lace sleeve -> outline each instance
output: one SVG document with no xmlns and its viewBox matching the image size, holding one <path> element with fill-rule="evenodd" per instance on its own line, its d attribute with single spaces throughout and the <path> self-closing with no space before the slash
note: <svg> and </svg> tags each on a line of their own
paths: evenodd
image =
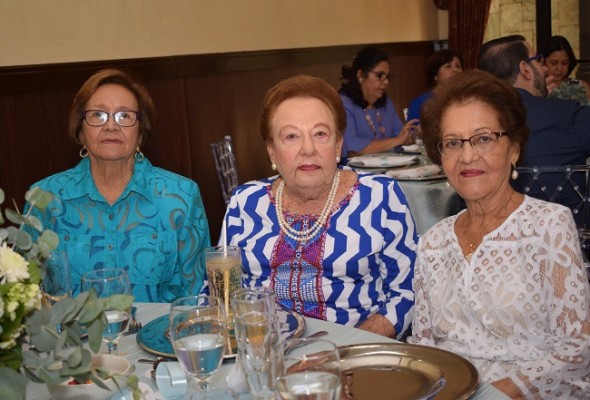
<svg viewBox="0 0 590 400">
<path fill-rule="evenodd" d="M 545 302 L 547 308 L 548 324 L 551 330 L 550 343 L 541 344 L 545 349 L 545 357 L 532 361 L 519 363 L 519 367 L 511 372 L 510 377 L 523 393 L 528 393 L 527 398 L 576 398 L 582 393 L 590 394 L 590 354 L 589 285 L 582 260 L 576 227 L 568 209 L 560 209 L 559 213 L 555 213 L 541 226 L 536 228 L 542 246 L 537 249 L 538 262 L 540 263 L 542 293 L 536 293 L 539 302 Z M 522 340 L 533 340 L 532 334 L 530 338 L 522 337 Z"/>
</svg>

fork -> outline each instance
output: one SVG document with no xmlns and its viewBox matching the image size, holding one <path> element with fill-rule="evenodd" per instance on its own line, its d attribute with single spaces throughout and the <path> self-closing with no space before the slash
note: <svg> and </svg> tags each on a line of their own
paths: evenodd
<svg viewBox="0 0 590 400">
<path fill-rule="evenodd" d="M 136 307 L 132 307 L 131 309 L 131 313 L 128 331 L 128 334 L 132 334 L 136 333 L 142 328 L 142 324 L 136 320 L 136 313 L 137 309 Z"/>
</svg>

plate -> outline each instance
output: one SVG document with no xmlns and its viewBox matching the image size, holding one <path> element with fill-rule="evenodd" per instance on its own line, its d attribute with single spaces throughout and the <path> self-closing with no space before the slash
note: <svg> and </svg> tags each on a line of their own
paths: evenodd
<svg viewBox="0 0 590 400">
<path fill-rule="evenodd" d="M 348 161 L 348 165 L 353 167 L 368 168 L 387 168 L 407 166 L 414 164 L 417 160 L 417 156 L 411 156 L 391 155 L 391 153 L 379 153 L 377 154 L 366 155 L 353 157 Z"/>
<path fill-rule="evenodd" d="M 144 350 L 155 355 L 170 358 L 177 359 L 168 336 L 169 316 L 170 315 L 166 314 L 151 321 L 141 328 L 141 330 L 137 333 L 136 338 L 138 345 Z M 280 319 L 282 328 L 281 335 L 282 340 L 301 336 L 304 332 L 306 327 L 306 322 L 303 316 L 291 310 L 278 310 L 277 313 Z M 224 358 L 235 358 L 236 352 L 225 354 Z"/>
<path fill-rule="evenodd" d="M 413 155 L 417 155 L 421 154 L 420 150 L 417 146 L 413 145 L 408 145 L 410 146 L 399 146 L 395 147 L 394 151 L 397 153 L 404 154 Z"/>
<path fill-rule="evenodd" d="M 386 172 L 387 175 L 397 180 L 402 181 L 426 181 L 446 179 L 446 176 L 440 167 L 431 164 L 412 168 L 399 170 L 389 171 Z M 425 172 L 430 172 L 430 174 L 421 176 L 411 176 L 413 171 L 418 171 L 418 175 Z"/>
<path fill-rule="evenodd" d="M 349 399 L 360 400 L 378 400 L 419 399 L 452 400 L 468 399 L 477 391 L 479 377 L 476 368 L 466 359 L 448 351 L 432 347 L 399 343 L 375 343 L 344 346 L 340 347 L 340 366 L 345 385 L 344 389 Z"/>
</svg>

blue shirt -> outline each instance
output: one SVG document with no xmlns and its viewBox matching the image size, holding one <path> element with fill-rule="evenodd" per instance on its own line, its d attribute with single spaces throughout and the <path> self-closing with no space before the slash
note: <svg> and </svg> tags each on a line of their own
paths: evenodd
<svg viewBox="0 0 590 400">
<path fill-rule="evenodd" d="M 530 129 L 530 135 L 525 147 L 523 159 L 519 161 L 519 166 L 547 166 L 570 165 L 586 165 L 586 158 L 590 157 L 590 107 L 581 105 L 575 101 L 534 96 L 524 89 L 516 89 L 521 95 L 527 114 L 527 123 Z M 554 201 L 571 208 L 576 206 L 580 202 L 580 198 L 568 183 L 560 194 Z M 547 175 L 543 180 L 549 193 L 554 193 L 557 187 L 564 184 L 564 176 Z M 513 184 L 516 189 L 522 192 L 524 187 L 531 181 L 531 174 L 522 174 Z M 549 199 L 541 190 L 539 185 L 534 184 L 528 195 L 545 200 Z M 573 175 L 583 194 L 586 185 L 582 176 Z M 581 215 L 577 215 L 576 224 L 581 225 Z"/>
<path fill-rule="evenodd" d="M 342 157 L 346 158 L 349 152 L 359 152 L 375 140 L 394 137 L 398 136 L 403 127 L 403 123 L 400 119 L 390 98 L 388 98 L 384 107 L 380 108 L 372 108 L 366 109 L 366 115 L 364 110 L 353 102 L 349 97 L 342 93 L 340 95 L 346 112 L 347 120 L 342 151 Z M 368 121 L 367 115 L 373 123 L 374 131 Z"/>
<path fill-rule="evenodd" d="M 400 338 L 412 320 L 414 296 L 412 285 L 414 263 L 417 245 L 417 234 L 412 216 L 401 188 L 395 180 L 386 176 L 361 173 L 347 197 L 336 206 L 325 225 L 308 243 L 301 244 L 286 236 L 279 225 L 276 212 L 276 201 L 270 189 L 275 178 L 249 182 L 238 187 L 231 199 L 226 213 L 228 242 L 241 248 L 246 286 L 266 286 L 273 289 L 280 304 L 307 316 L 351 326 L 358 326 L 375 312 L 390 320 Z M 296 215 L 285 212 L 286 221 L 297 229 L 312 226 L 318 215 Z"/>
<path fill-rule="evenodd" d="M 432 91 L 428 91 L 413 99 L 410 104 L 408 110 L 408 120 L 415 119 L 419 119 L 422 107 L 425 102 L 432 97 L 433 93 Z"/>
<path fill-rule="evenodd" d="M 103 268 L 124 268 L 128 272 L 136 302 L 169 302 L 178 297 L 199 293 L 204 279 L 205 271 L 202 250 L 211 244 L 208 224 L 198 186 L 194 181 L 152 165 L 147 159 L 135 163 L 133 176 L 118 200 L 111 206 L 98 191 L 90 172 L 90 161 L 86 157 L 74 168 L 46 178 L 32 185 L 53 193 L 55 197 L 42 215 L 34 209 L 46 229 L 54 230 L 60 238 L 59 249 L 67 252 L 70 265 L 74 294 L 79 293 L 81 277 L 86 271 Z"/>
</svg>

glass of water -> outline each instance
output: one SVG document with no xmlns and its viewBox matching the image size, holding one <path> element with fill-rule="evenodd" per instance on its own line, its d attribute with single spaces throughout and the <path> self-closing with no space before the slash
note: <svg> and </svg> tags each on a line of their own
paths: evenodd
<svg viewBox="0 0 590 400">
<path fill-rule="evenodd" d="M 119 295 L 123 294 L 127 295 L 131 294 L 131 290 L 129 278 L 127 273 L 124 269 L 114 268 L 108 268 L 89 271 L 83 275 L 81 282 L 81 289 L 84 293 L 93 289 L 99 298 L 109 297 L 113 295 Z M 114 309 L 106 309 L 104 311 L 107 321 L 102 337 L 107 346 L 108 353 L 116 355 L 118 354 L 117 344 L 120 337 L 127 327 L 129 320 L 130 310 L 126 310 L 122 311 Z"/>
<path fill-rule="evenodd" d="M 199 295 L 180 298 L 174 301 L 171 306 L 170 321 L 170 336 L 174 351 L 182 367 L 195 379 L 201 390 L 207 390 L 208 382 L 213 374 L 219 369 L 224 356 L 228 333 L 224 306 L 216 296 Z"/>
<path fill-rule="evenodd" d="M 340 358 L 337 346 L 328 340 L 309 338 L 287 340 L 281 344 L 278 354 L 278 377 L 275 383 L 275 390 L 279 398 L 285 400 L 340 400 L 341 383 L 339 362 Z"/>
<path fill-rule="evenodd" d="M 45 306 L 50 307 L 59 301 L 72 295 L 72 289 L 70 271 L 67 254 L 66 252 L 56 250 L 51 252 L 42 265 L 43 271 L 43 277 L 41 284 L 43 295 L 43 302 Z"/>
</svg>

